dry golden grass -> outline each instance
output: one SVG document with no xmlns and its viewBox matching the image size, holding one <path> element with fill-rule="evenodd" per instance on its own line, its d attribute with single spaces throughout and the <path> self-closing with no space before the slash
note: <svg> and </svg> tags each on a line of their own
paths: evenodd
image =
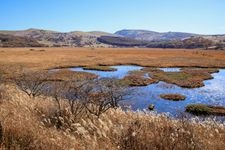
<svg viewBox="0 0 225 150">
<path fill-rule="evenodd" d="M 110 110 L 99 118 L 93 116 L 85 117 L 70 124 L 71 125 L 66 124 L 64 128 L 56 129 L 52 123 L 52 126 L 49 117 L 53 113 L 57 106 L 51 98 L 42 96 L 32 99 L 16 88 L 11 85 L 4 86 L 5 92 L 8 96 L 8 100 L 0 104 L 0 118 L 3 129 L 3 143 L 1 143 L 1 148 L 22 149 L 72 149 L 122 149 L 133 149 L 137 150 L 142 149 L 192 149 L 215 149 L 222 150 L 225 145 L 225 128 L 224 124 L 216 123 L 212 121 L 208 121 L 201 123 L 197 123 L 196 120 L 190 120 L 186 123 L 185 119 L 177 120 L 168 119 L 167 117 L 144 112 L 136 112 L 128 111 L 126 112 L 120 109 L 112 109 Z"/>
<path fill-rule="evenodd" d="M 75 139 L 66 135 L 59 131 L 53 128 L 45 128 L 36 113 L 35 109 L 38 102 L 31 99 L 16 89 L 12 86 L 6 86 L 5 89 L 9 97 L 8 100 L 3 102 L 0 106 L 0 118 L 3 128 L 3 143 L 2 148 L 9 149 L 59 149 L 57 150 L 63 149 L 67 149 L 75 147 L 79 145 Z M 49 106 L 50 109 L 50 105 Z"/>
<path fill-rule="evenodd" d="M 120 109 L 111 109 L 99 118 L 89 115 L 73 122 L 68 117 L 62 118 L 62 122 L 66 121 L 70 122 L 58 129 L 50 119 L 58 108 L 53 98 L 41 96 L 33 98 L 32 99 L 13 85 L 7 83 L 6 85 L 1 85 L 2 93 L 0 104 L 0 121 L 3 131 L 3 137 L 1 137 L 1 127 L 0 130 L 0 148 L 5 149 L 61 149 L 97 149 L 136 149 L 179 149 L 215 149 L 222 150 L 225 146 L 225 125 L 210 121 L 197 123 L 196 120 L 189 120 L 188 122 L 183 119 L 179 120 L 168 119 L 167 117 L 144 112 L 140 112 L 124 111 Z M 160 49 L 113 49 L 65 48 L 44 48 L 46 51 L 41 51 L 37 48 L 31 52 L 29 48 L 0 48 L 0 61 L 2 73 L 7 77 L 15 73 L 24 69 L 33 70 L 39 70 L 59 67 L 76 66 L 110 65 L 127 64 L 134 64 L 144 66 L 170 67 L 175 66 L 223 67 L 225 67 L 225 52 L 221 51 L 182 50 Z M 76 77 L 70 72 L 65 72 L 61 74 L 68 74 L 72 77 Z M 60 72 L 58 77 L 61 78 Z"/>
<path fill-rule="evenodd" d="M 0 53 L 0 64 L 8 66 L 23 66 L 27 68 L 38 69 L 45 69 L 57 67 L 76 66 L 92 66 L 100 64 L 101 65 L 107 65 L 130 64 L 134 64 L 144 66 L 170 67 L 177 66 L 187 66 L 210 67 L 225 67 L 225 51 L 210 51 L 196 50 L 174 49 L 162 49 L 126 48 L 97 48 L 93 49 L 87 48 L 40 48 L 46 50 L 41 52 L 36 47 L 34 51 L 30 51 L 30 48 L 0 48 L 0 51 L 5 51 Z"/>
</svg>

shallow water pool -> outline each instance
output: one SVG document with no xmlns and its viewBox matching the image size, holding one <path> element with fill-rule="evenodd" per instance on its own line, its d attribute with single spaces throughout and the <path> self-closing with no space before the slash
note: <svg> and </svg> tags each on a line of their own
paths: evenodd
<svg viewBox="0 0 225 150">
<path fill-rule="evenodd" d="M 164 82 L 160 82 L 156 84 L 152 84 L 147 86 L 136 87 L 132 87 L 132 94 L 128 100 L 121 102 L 125 105 L 129 105 L 134 110 L 140 110 L 147 109 L 150 103 L 155 105 L 155 111 L 159 113 L 168 113 L 173 116 L 175 116 L 181 112 L 184 112 L 186 105 L 196 103 L 225 106 L 225 69 L 220 69 L 219 73 L 211 74 L 215 79 L 204 81 L 205 86 L 200 88 L 196 88 L 192 89 L 182 88 L 175 85 L 166 83 Z M 70 68 L 70 70 L 75 71 L 81 71 L 86 72 L 93 73 L 99 76 L 99 78 L 114 78 L 121 79 L 127 75 L 132 71 L 140 70 L 144 67 L 136 66 L 112 66 L 112 68 L 116 68 L 118 71 L 107 71 L 85 70 L 82 68 Z M 159 94 L 167 94 L 169 93 L 176 93 L 181 94 L 186 96 L 186 100 L 182 101 L 170 101 L 160 98 Z M 176 72 L 181 70 L 181 68 L 158 68 L 166 72 Z"/>
<path fill-rule="evenodd" d="M 111 66 L 111 68 L 114 68 L 118 70 L 114 71 L 105 71 L 89 70 L 85 70 L 81 67 L 73 68 L 68 68 L 73 71 L 78 71 L 92 73 L 98 75 L 99 78 L 112 78 L 121 79 L 125 77 L 125 76 L 129 74 L 130 71 L 140 70 L 144 67 L 136 66 L 132 66 L 126 65 L 128 66 Z"/>
</svg>

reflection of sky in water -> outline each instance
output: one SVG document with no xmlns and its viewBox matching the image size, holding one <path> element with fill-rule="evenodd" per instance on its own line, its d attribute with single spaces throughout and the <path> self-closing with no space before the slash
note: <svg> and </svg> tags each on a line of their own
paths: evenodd
<svg viewBox="0 0 225 150">
<path fill-rule="evenodd" d="M 96 74 L 97 75 L 102 78 L 116 78 L 121 79 L 127 75 L 128 75 L 129 71 L 140 70 L 144 67 L 136 66 L 113 66 L 111 67 L 117 69 L 117 71 L 104 71 L 88 70 L 83 70 L 83 68 L 70 68 L 70 70 L 75 71 L 82 71 Z"/>
<path fill-rule="evenodd" d="M 200 88 L 190 89 L 182 88 L 172 84 L 168 84 L 164 82 L 160 82 L 156 84 L 152 84 L 144 87 L 131 87 L 133 89 L 131 99 L 122 102 L 131 106 L 133 110 L 142 109 L 147 109 L 149 104 L 154 104 L 157 112 L 169 112 L 173 115 L 177 114 L 177 112 L 184 112 L 186 104 L 199 103 L 215 105 L 220 105 L 225 106 L 225 69 L 221 69 L 219 73 L 212 74 L 215 79 L 204 81 L 205 86 Z M 77 71 L 81 71 L 93 73 L 97 74 L 100 77 L 109 77 L 122 78 L 127 75 L 129 71 L 138 70 L 142 69 L 142 67 L 136 66 L 111 66 L 117 69 L 117 71 L 109 72 L 89 70 L 84 70 L 81 68 L 74 68 L 70 70 Z M 164 94 L 166 93 L 177 93 L 187 96 L 186 100 L 177 102 L 173 101 L 164 100 L 159 97 L 160 94 Z M 180 71 L 180 68 L 164 68 L 163 70 L 167 72 L 170 71 Z"/>
<path fill-rule="evenodd" d="M 188 104 L 197 103 L 209 104 L 214 105 L 220 105 L 225 106 L 225 69 L 221 69 L 219 73 L 217 73 L 213 74 L 214 79 L 205 81 L 204 80 L 205 86 L 200 88 L 190 89 L 182 88 L 172 84 L 168 84 L 164 82 L 161 82 L 144 87 L 136 87 L 135 90 L 134 96 L 132 96 L 132 99 L 127 103 L 131 103 L 131 105 L 134 110 L 141 109 L 145 109 L 147 108 L 149 104 L 155 104 L 157 112 L 169 112 L 174 115 L 178 112 L 182 112 L 185 110 L 185 106 Z M 167 93 L 177 93 L 185 95 L 187 97 L 186 100 L 177 102 L 173 101 L 164 100 L 159 97 L 160 94 L 164 94 Z"/>
<path fill-rule="evenodd" d="M 158 68 L 161 70 L 165 72 L 179 72 L 180 70 L 180 68 Z"/>
</svg>

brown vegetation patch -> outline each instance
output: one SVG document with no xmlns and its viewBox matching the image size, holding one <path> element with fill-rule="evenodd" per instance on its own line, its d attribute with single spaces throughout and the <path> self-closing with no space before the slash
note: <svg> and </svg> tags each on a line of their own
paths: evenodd
<svg viewBox="0 0 225 150">
<path fill-rule="evenodd" d="M 74 81 L 81 80 L 86 80 L 84 79 L 88 80 L 97 78 L 97 75 L 91 73 L 83 72 L 79 72 L 73 71 L 66 69 L 59 69 L 61 70 L 54 71 L 53 70 L 50 74 L 49 80 L 53 80 L 54 82 L 54 80 L 58 81 L 62 80 L 63 81 L 71 81 L 76 80 Z"/>
<path fill-rule="evenodd" d="M 186 88 L 196 88 L 204 86 L 204 85 L 203 81 L 206 80 L 211 79 L 213 78 L 210 73 L 216 72 L 219 70 L 215 69 L 206 69 L 200 68 L 196 69 L 186 69 L 182 70 L 179 72 L 165 72 L 158 70 L 145 68 L 144 71 L 148 71 L 152 78 L 155 79 L 169 83 L 178 85 L 178 86 Z"/>
<path fill-rule="evenodd" d="M 103 65 L 113 66 L 114 65 L 122 65 L 133 64 L 142 66 L 153 67 L 210 67 L 225 68 L 225 51 L 209 51 L 197 50 L 175 49 L 158 49 L 136 48 L 95 48 L 95 50 L 91 50 L 90 48 L 42 48 L 46 50 L 44 53 L 32 52 L 31 53 L 30 48 L 0 48 L 0 51 L 6 51 L 0 55 L 0 64 L 8 66 L 9 69 L 14 66 L 18 67 L 20 65 L 25 68 L 32 70 L 36 70 L 54 68 L 58 67 L 73 66 L 95 66 L 100 64 Z M 40 48 L 31 48 L 36 51 L 40 50 Z"/>
<path fill-rule="evenodd" d="M 124 83 L 130 86 L 145 86 L 158 82 L 157 80 L 146 78 L 142 76 L 130 75 L 127 76 L 122 79 L 122 80 Z"/>
<path fill-rule="evenodd" d="M 200 104 L 191 104 L 187 106 L 186 107 L 186 111 L 195 115 L 210 115 L 221 116 L 225 116 L 225 107 L 219 106 L 215 106 Z"/>
<path fill-rule="evenodd" d="M 109 66 L 86 66 L 82 68 L 85 70 L 90 70 L 103 71 L 114 71 L 118 70 Z"/>
<path fill-rule="evenodd" d="M 179 94 L 162 94 L 159 96 L 163 99 L 175 101 L 179 101 L 187 99 L 186 98 L 186 96 Z"/>
<path fill-rule="evenodd" d="M 219 72 L 219 70 L 214 68 L 184 68 L 179 72 L 165 72 L 156 68 L 148 67 L 146 67 L 139 71 L 131 71 L 128 76 L 127 76 L 123 79 L 128 85 L 133 86 L 145 86 L 153 83 L 157 83 L 159 81 L 163 81 L 168 83 L 175 84 L 181 87 L 188 88 L 196 88 L 204 86 L 203 80 L 213 79 L 211 73 Z M 146 73 L 149 77 L 145 77 Z"/>
</svg>

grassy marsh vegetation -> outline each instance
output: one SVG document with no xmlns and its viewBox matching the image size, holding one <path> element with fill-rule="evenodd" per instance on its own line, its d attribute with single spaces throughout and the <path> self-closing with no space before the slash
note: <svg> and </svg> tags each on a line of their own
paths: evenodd
<svg viewBox="0 0 225 150">
<path fill-rule="evenodd" d="M 201 104 L 191 104 L 187 106 L 186 107 L 186 111 L 195 115 L 210 115 L 225 116 L 225 107 L 219 106 L 213 106 Z"/>
<path fill-rule="evenodd" d="M 70 111 L 69 107 L 64 104 L 64 100 L 60 101 L 63 105 L 60 116 L 57 116 L 58 112 L 58 108 L 54 99 L 50 97 L 40 96 L 34 99 L 29 97 L 12 85 L 7 85 L 4 89 L 10 98 L 1 104 L 0 115 L 1 123 L 2 127 L 1 148 L 6 149 L 8 148 L 13 149 L 69 149 L 73 148 L 80 149 L 157 149 L 207 149 L 223 149 L 225 145 L 225 130 L 224 125 L 211 121 L 207 121 L 199 124 L 192 120 L 183 119 L 177 120 L 170 119 L 162 115 L 157 115 L 140 112 L 135 112 L 129 111 L 125 112 L 120 109 L 110 109 L 98 118 L 94 115 L 87 113 L 82 117 L 74 120 L 74 115 Z M 15 110 L 12 112 L 9 110 Z"/>
<path fill-rule="evenodd" d="M 61 81 L 71 81 L 80 79 L 84 80 L 84 79 L 88 80 L 97 78 L 97 75 L 91 73 L 83 72 L 76 72 L 66 69 L 60 69 L 56 71 L 52 71 L 49 76 L 48 79 L 49 80 L 58 81 L 56 80 Z"/>
<path fill-rule="evenodd" d="M 195 68 L 191 69 L 193 68 L 184 69 L 179 72 L 165 72 L 160 70 L 149 68 L 145 68 L 142 70 L 148 72 L 151 77 L 156 80 L 163 81 L 168 83 L 175 84 L 181 87 L 188 88 L 196 88 L 204 86 L 204 85 L 203 81 L 205 80 L 212 79 L 211 73 L 218 72 L 218 70 L 217 69 L 213 69 Z"/>
<path fill-rule="evenodd" d="M 126 49 L 111 50 L 113 49 L 98 49 L 92 50 L 88 49 L 50 48 L 45 48 L 46 51 L 39 53 L 30 52 L 29 49 L 3 49 L 5 52 L 0 55 L 1 70 L 0 77 L 0 149 L 50 149 L 58 150 L 65 149 L 110 149 L 114 150 L 133 149 L 175 149 L 179 150 L 188 149 L 214 149 L 223 150 L 225 146 L 225 125 L 211 120 L 207 120 L 203 122 L 199 121 L 198 118 L 192 119 L 183 116 L 179 119 L 171 119 L 164 115 L 158 115 L 151 112 L 142 112 L 124 111 L 117 106 L 117 102 L 124 98 L 123 87 L 118 88 L 118 82 L 107 82 L 103 84 L 97 83 L 99 91 L 95 93 L 91 92 L 92 84 L 81 84 L 80 80 L 91 80 L 96 77 L 94 74 L 72 72 L 68 70 L 64 70 L 57 72 L 51 72 L 47 79 L 41 81 L 47 82 L 47 87 L 52 86 L 55 88 L 42 88 L 41 93 L 30 96 L 25 91 L 30 92 L 32 87 L 43 87 L 38 84 L 27 84 L 30 83 L 36 83 L 34 79 L 22 76 L 21 68 L 29 72 L 34 71 L 38 71 L 50 68 L 70 66 L 91 66 L 99 64 L 106 64 L 110 65 L 123 64 L 131 64 L 135 62 L 142 66 L 149 66 L 164 67 L 181 65 L 182 66 L 225 67 L 225 57 L 224 52 L 203 52 L 208 55 L 195 54 L 194 51 L 172 50 L 166 50 Z M 13 80 L 15 76 L 22 77 L 23 81 L 31 81 L 18 84 Z M 165 75 L 160 71 L 153 69 L 155 74 L 156 73 Z M 208 78 L 209 72 L 207 71 L 204 76 Z M 80 100 L 86 100 L 82 104 Z M 91 55 L 95 57 L 87 57 Z M 174 78 L 169 77 L 170 80 Z"/>
<path fill-rule="evenodd" d="M 22 66 L 32 70 L 37 69 L 41 69 L 58 68 L 68 66 L 95 66 L 99 64 L 111 66 L 116 65 L 129 65 L 133 64 L 142 66 L 155 67 L 210 67 L 225 68 L 225 51 L 209 51 L 197 50 L 175 49 L 163 49 L 129 48 L 96 48 L 94 51 L 89 48 L 44 48 L 46 51 L 39 53 L 30 52 L 30 48 L 0 48 L 0 51 L 6 51 L 3 53 L 1 53 L 0 58 L 1 65 L 15 67 Z M 31 48 L 38 51 L 40 48 Z"/>
<path fill-rule="evenodd" d="M 179 94 L 162 94 L 159 96 L 163 99 L 175 101 L 181 101 L 186 99 L 186 96 Z"/>
<path fill-rule="evenodd" d="M 153 79 L 146 78 L 142 76 L 129 75 L 125 77 L 122 79 L 122 82 L 130 86 L 148 86 L 146 85 L 152 84 L 158 82 L 157 80 L 153 80 Z"/>
</svg>

